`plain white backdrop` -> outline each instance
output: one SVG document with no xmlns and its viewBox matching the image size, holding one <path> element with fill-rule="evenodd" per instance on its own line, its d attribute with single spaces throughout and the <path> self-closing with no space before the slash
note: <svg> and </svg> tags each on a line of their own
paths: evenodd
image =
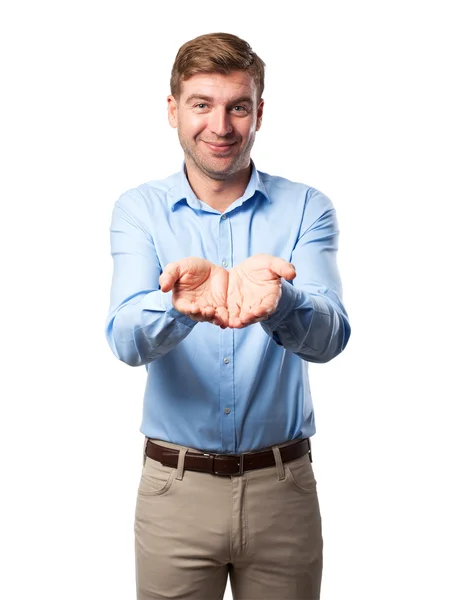
<svg viewBox="0 0 449 600">
<path fill-rule="evenodd" d="M 227 31 L 245 38 L 266 63 L 265 115 L 252 155 L 259 169 L 312 185 L 332 198 L 340 223 L 339 265 L 353 334 L 344 353 L 326 365 L 309 365 L 317 425 L 313 456 L 322 513 L 325 544 L 322 600 L 442 600 L 449 597 L 447 574 L 449 527 L 447 423 L 449 394 L 447 381 L 448 163 L 447 27 L 443 18 L 443 2 L 337 2 L 209 3 L 81 0 L 77 2 L 19 2 L 2 5 L 0 20 L 1 70 L 1 305 L 0 540 L 1 562 L 0 597 L 9 600 L 37 597 L 49 600 L 131 600 L 135 598 L 133 524 L 143 438 L 139 430 L 146 370 L 122 365 L 110 352 L 104 334 L 112 267 L 109 251 L 109 225 L 114 202 L 125 190 L 180 169 L 182 158 L 175 131 L 167 125 L 166 109 L 170 69 L 180 44 L 204 32 Z"/>
</svg>

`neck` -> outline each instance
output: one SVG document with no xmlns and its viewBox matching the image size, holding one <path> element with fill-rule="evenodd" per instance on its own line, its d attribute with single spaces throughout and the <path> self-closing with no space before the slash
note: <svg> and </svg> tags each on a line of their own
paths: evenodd
<svg viewBox="0 0 449 600">
<path fill-rule="evenodd" d="M 242 196 L 248 184 L 251 174 L 251 165 L 228 178 L 224 180 L 219 180 L 213 179 L 193 168 L 186 162 L 186 173 L 189 183 L 197 198 L 220 212 L 224 212 L 233 202 Z"/>
</svg>

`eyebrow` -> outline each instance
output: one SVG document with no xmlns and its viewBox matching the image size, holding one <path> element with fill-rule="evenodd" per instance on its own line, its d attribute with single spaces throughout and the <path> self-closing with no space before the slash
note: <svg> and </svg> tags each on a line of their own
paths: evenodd
<svg viewBox="0 0 449 600">
<path fill-rule="evenodd" d="M 199 94 L 192 94 L 186 99 L 185 103 L 188 104 L 194 100 L 199 100 L 207 102 L 212 103 L 214 102 L 214 98 L 210 96 Z M 253 99 L 247 96 L 242 96 L 229 102 L 228 105 L 236 105 L 241 103 L 245 103 L 253 105 Z"/>
</svg>

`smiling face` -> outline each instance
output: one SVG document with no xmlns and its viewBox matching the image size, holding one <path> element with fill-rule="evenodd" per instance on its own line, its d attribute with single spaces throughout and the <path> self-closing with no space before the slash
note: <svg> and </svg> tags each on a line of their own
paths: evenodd
<svg viewBox="0 0 449 600">
<path fill-rule="evenodd" d="M 173 96 L 168 96 L 169 125 L 178 129 L 178 137 L 184 152 L 187 168 L 214 180 L 226 180 L 247 169 L 250 163 L 250 153 L 255 139 L 255 135 L 261 125 L 263 109 L 263 100 L 258 100 L 258 92 L 253 79 L 246 71 L 235 71 L 226 75 L 215 73 L 203 73 L 197 74 L 182 82 L 180 95 L 177 99 Z"/>
</svg>

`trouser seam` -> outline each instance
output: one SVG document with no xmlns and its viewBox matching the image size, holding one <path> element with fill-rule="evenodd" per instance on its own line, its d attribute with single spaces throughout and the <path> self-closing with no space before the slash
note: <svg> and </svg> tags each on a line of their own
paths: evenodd
<svg viewBox="0 0 449 600">
<path fill-rule="evenodd" d="M 248 515 L 247 502 L 248 494 L 248 490 L 250 481 L 248 477 L 245 482 L 244 497 L 244 525 L 245 539 L 244 543 L 245 545 L 245 549 L 243 555 L 249 555 L 249 540 Z"/>
</svg>

